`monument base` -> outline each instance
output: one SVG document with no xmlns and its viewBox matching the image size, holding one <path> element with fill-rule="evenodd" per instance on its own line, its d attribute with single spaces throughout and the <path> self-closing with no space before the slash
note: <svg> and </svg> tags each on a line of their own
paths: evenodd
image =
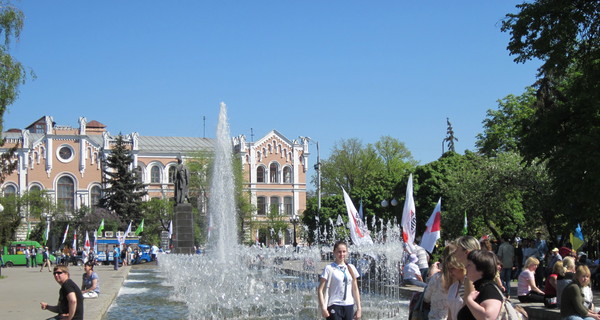
<svg viewBox="0 0 600 320">
<path fill-rule="evenodd" d="M 174 227 L 175 233 L 175 238 L 173 242 L 173 253 L 188 254 L 195 254 L 194 245 L 194 224 L 192 210 L 192 205 L 188 203 L 175 204 L 175 223 Z"/>
</svg>

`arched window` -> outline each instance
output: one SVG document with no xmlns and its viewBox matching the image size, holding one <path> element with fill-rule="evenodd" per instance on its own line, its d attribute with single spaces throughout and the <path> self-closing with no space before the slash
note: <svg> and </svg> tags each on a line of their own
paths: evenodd
<svg viewBox="0 0 600 320">
<path fill-rule="evenodd" d="M 293 214 L 293 210 L 292 197 L 288 196 L 287 196 L 285 197 L 284 198 L 284 211 L 285 215 L 292 216 Z"/>
<path fill-rule="evenodd" d="M 33 185 L 29 188 L 29 192 L 34 192 L 38 193 L 41 192 L 41 187 L 38 185 Z"/>
<path fill-rule="evenodd" d="M 270 198 L 270 213 L 279 215 L 278 214 L 280 213 L 279 206 L 279 198 L 275 196 L 274 196 Z"/>
<path fill-rule="evenodd" d="M 266 198 L 264 197 L 257 197 L 257 215 L 266 215 Z"/>
<path fill-rule="evenodd" d="M 151 183 L 160 183 L 160 168 L 157 166 L 153 166 L 151 169 Z"/>
<path fill-rule="evenodd" d="M 259 166 L 256 171 L 257 171 L 257 175 L 256 180 L 258 183 L 264 183 L 265 181 L 265 171 L 264 167 L 260 166 Z"/>
<path fill-rule="evenodd" d="M 283 182 L 286 183 L 292 183 L 292 171 L 290 167 L 289 166 L 285 166 L 283 170 Z"/>
<path fill-rule="evenodd" d="M 75 192 L 73 179 L 67 176 L 63 176 L 58 180 L 57 187 L 57 202 L 63 205 L 66 212 L 74 212 L 74 202 L 75 198 L 74 193 Z"/>
<path fill-rule="evenodd" d="M 5 197 L 7 197 L 12 195 L 16 195 L 16 191 L 17 191 L 15 186 L 13 185 L 8 185 L 4 187 L 3 193 Z"/>
<path fill-rule="evenodd" d="M 93 186 L 90 191 L 90 204 L 93 212 L 95 212 L 98 206 L 101 196 L 101 188 L 98 186 Z"/>
<path fill-rule="evenodd" d="M 278 183 L 279 181 L 278 173 L 279 169 L 279 167 L 277 163 L 271 163 L 270 167 L 269 168 L 269 172 L 270 182 L 273 183 Z"/>
<path fill-rule="evenodd" d="M 176 168 L 175 166 L 170 166 L 168 170 L 168 183 L 174 183 L 175 180 Z"/>
</svg>

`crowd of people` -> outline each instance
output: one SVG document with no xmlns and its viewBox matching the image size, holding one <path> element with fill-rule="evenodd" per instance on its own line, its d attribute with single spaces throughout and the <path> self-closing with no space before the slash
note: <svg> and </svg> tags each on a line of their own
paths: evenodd
<svg viewBox="0 0 600 320">
<path fill-rule="evenodd" d="M 505 300 L 515 293 L 520 303 L 539 303 L 548 308 L 559 308 L 562 320 L 600 320 L 600 316 L 593 303 L 591 284 L 593 276 L 591 270 L 598 269 L 596 264 L 587 258 L 586 254 L 572 250 L 570 244 L 549 250 L 547 242 L 538 234 L 536 239 L 514 242 L 507 236 L 503 236 L 500 243 L 495 243 L 486 238 L 478 240 L 470 236 L 462 236 L 444 246 L 440 259 L 430 265 L 428 272 L 424 273 L 425 268 L 418 266 L 419 260 L 418 253 L 421 248 L 416 245 L 407 252 L 402 275 L 405 284 L 424 287 L 423 296 L 424 301 L 430 304 L 428 320 L 497 319 Z M 517 284 L 516 292 L 511 292 L 511 283 L 516 280 Z"/>
</svg>

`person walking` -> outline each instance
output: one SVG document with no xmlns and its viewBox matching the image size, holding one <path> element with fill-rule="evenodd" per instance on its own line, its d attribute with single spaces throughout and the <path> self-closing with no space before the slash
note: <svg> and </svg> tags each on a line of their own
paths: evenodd
<svg viewBox="0 0 600 320">
<path fill-rule="evenodd" d="M 29 247 L 25 247 L 25 250 L 24 248 L 23 252 L 25 256 L 26 264 L 27 268 L 30 268 L 30 252 Z"/>
<path fill-rule="evenodd" d="M 59 296 L 58 305 L 52 306 L 45 302 L 40 303 L 42 310 L 47 310 L 58 314 L 56 316 L 49 319 L 64 320 L 83 320 L 84 310 L 83 296 L 81 291 L 77 285 L 70 279 L 68 267 L 66 266 L 60 265 L 54 267 L 53 275 L 55 280 L 61 287 L 59 291 Z"/>
<path fill-rule="evenodd" d="M 31 260 L 31 267 L 33 268 L 37 268 L 37 248 L 36 250 L 35 246 L 31 246 L 31 254 L 30 252 Z"/>
<path fill-rule="evenodd" d="M 113 250 L 114 270 L 118 270 L 119 266 L 119 262 L 118 261 L 120 256 L 120 252 L 119 247 L 115 245 Z"/>
<path fill-rule="evenodd" d="M 45 247 L 45 249 L 42 254 L 43 256 L 42 255 L 43 262 L 40 271 L 41 272 L 43 271 L 44 267 L 47 267 L 49 272 L 51 272 L 50 266 L 51 268 L 51 262 L 49 258 L 48 249 L 48 247 Z"/>
<path fill-rule="evenodd" d="M 347 250 L 347 244 L 343 241 L 339 241 L 335 243 L 333 253 L 336 261 L 324 267 L 317 291 L 317 295 L 322 316 L 330 320 L 344 320 L 361 319 L 362 313 L 360 295 L 356 278 L 360 276 L 357 269 L 351 264 L 346 264 Z M 353 309 L 356 305 L 356 311 Z"/>
<path fill-rule="evenodd" d="M 512 273 L 514 262 L 514 256 L 515 251 L 513 246 L 510 241 L 510 237 L 507 235 L 502 235 L 502 242 L 498 249 L 498 257 L 502 264 L 502 268 L 500 276 L 501 282 L 505 289 L 505 295 L 508 296 L 510 295 L 510 291 L 511 285 L 510 285 Z"/>
</svg>

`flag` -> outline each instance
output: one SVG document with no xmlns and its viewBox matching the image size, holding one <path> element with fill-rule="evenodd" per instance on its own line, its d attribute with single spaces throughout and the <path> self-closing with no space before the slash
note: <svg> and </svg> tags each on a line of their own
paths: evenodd
<svg viewBox="0 0 600 320">
<path fill-rule="evenodd" d="M 77 248 L 77 234 L 75 229 L 74 232 L 74 237 L 72 245 L 73 250 L 75 250 L 76 252 Z"/>
<path fill-rule="evenodd" d="M 168 235 L 170 240 L 172 237 L 173 230 L 172 219 L 169 224 L 169 228 L 168 233 L 169 233 Z M 257 232 L 258 234 L 258 229 Z M 258 236 L 257 237 L 258 239 Z"/>
<path fill-rule="evenodd" d="M 127 229 L 123 235 L 119 240 L 119 242 L 122 246 L 124 244 L 127 236 L 131 231 L 132 223 L 132 221 L 130 221 L 130 222 Z"/>
<path fill-rule="evenodd" d="M 468 234 L 468 230 L 467 226 L 468 228 L 467 214 L 465 210 L 464 215 L 464 220 L 463 233 L 462 231 L 463 235 L 463 236 L 467 236 Z"/>
<path fill-rule="evenodd" d="M 97 229 L 94 233 L 94 250 L 97 254 L 98 251 L 97 250 L 97 241 L 98 233 Z"/>
<path fill-rule="evenodd" d="M 135 233 L 136 236 L 140 234 L 142 231 L 143 233 L 144 225 L 144 219 L 142 219 L 142 221 L 136 230 Z"/>
<path fill-rule="evenodd" d="M 575 230 L 575 234 L 571 233 L 570 236 L 570 241 L 572 245 L 572 249 L 577 251 L 584 243 L 585 242 L 580 225 L 579 223 Z"/>
<path fill-rule="evenodd" d="M 47 227 L 45 233 L 43 235 L 43 240 L 45 246 L 49 237 L 50 227 L 50 222 L 48 219 L 47 223 Z"/>
<path fill-rule="evenodd" d="M 89 251 L 90 247 L 91 249 L 91 244 L 89 238 L 88 231 L 86 231 L 86 235 L 85 239 L 84 248 L 86 251 Z"/>
<path fill-rule="evenodd" d="M 66 229 L 64 233 L 63 239 L 61 244 L 64 244 L 66 240 L 69 228 L 69 226 L 67 223 Z"/>
<path fill-rule="evenodd" d="M 341 216 L 341 215 L 338 214 L 336 222 L 336 225 L 343 225 L 343 220 Z"/>
<path fill-rule="evenodd" d="M 441 210 L 441 197 L 434 209 L 432 214 L 426 224 L 426 229 L 422 237 L 420 245 L 430 253 L 432 253 L 434 248 L 437 241 L 440 237 Z"/>
<path fill-rule="evenodd" d="M 102 219 L 102 220 L 99 227 L 98 227 L 97 231 L 97 235 L 101 237 L 102 235 L 102 233 L 104 229 L 104 219 Z"/>
<path fill-rule="evenodd" d="M 413 181 L 412 174 L 410 174 L 407 186 L 402 218 L 401 223 L 403 236 L 403 240 L 408 246 L 408 250 L 411 254 L 415 251 L 413 246 L 415 237 L 416 229 L 416 212 L 414 200 L 413 195 Z"/>
<path fill-rule="evenodd" d="M 359 202 L 359 208 L 358 213 L 360 217 L 360 219 L 364 222 L 365 222 L 363 210 L 363 203 L 362 198 Z"/>
<path fill-rule="evenodd" d="M 345 202 L 349 219 L 348 226 L 350 230 L 350 234 L 352 241 L 355 245 L 373 244 L 373 242 L 369 234 L 368 235 L 368 230 L 358 216 L 358 213 L 352 201 L 346 192 L 342 187 Z"/>
</svg>

